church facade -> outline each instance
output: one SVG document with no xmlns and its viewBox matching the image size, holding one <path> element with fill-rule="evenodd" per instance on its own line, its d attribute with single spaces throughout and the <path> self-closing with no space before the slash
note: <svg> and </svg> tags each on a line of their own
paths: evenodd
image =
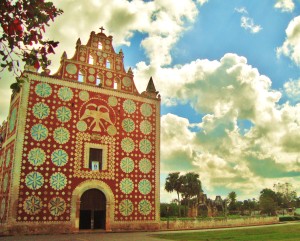
<svg viewBox="0 0 300 241">
<path fill-rule="evenodd" d="M 101 33 L 92 32 L 86 45 L 82 45 L 80 39 L 77 41 L 74 57 L 68 58 L 65 52 L 61 58 L 60 69 L 52 76 L 47 69 L 40 73 L 32 66 L 25 66 L 24 76 L 26 80 L 19 93 L 12 95 L 8 120 L 0 128 L 1 135 L 0 164 L 0 228 L 3 234 L 65 232 L 74 232 L 84 229 L 102 229 L 107 231 L 126 230 L 153 230 L 159 228 L 160 119 L 160 98 L 151 77 L 145 91 L 141 93 L 137 91 L 131 69 L 126 72 L 124 68 L 122 49 L 119 53 L 115 52 L 112 43 L 112 36 L 106 36 L 101 28 Z"/>
</svg>

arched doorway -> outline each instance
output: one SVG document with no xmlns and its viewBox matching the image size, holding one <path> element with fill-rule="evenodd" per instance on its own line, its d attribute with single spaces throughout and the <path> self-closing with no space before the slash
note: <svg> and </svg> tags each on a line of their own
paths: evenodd
<svg viewBox="0 0 300 241">
<path fill-rule="evenodd" d="M 205 205 L 200 205 L 198 208 L 198 216 L 203 217 L 207 217 L 208 215 L 208 207 Z"/>
<path fill-rule="evenodd" d="M 79 229 L 105 229 L 105 225 L 106 221 L 105 219 L 106 215 L 106 198 L 104 194 L 100 190 L 96 189 L 89 189 L 83 193 L 80 199 L 80 210 Z"/>
</svg>

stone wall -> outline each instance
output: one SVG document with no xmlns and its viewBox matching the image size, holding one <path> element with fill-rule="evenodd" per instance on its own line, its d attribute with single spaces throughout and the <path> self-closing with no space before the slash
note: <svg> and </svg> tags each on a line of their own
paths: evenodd
<svg viewBox="0 0 300 241">
<path fill-rule="evenodd" d="M 227 218 L 221 219 L 201 220 L 197 219 L 191 220 L 170 220 L 168 226 L 168 221 L 161 221 L 161 230 L 168 230 L 166 229 L 174 230 L 195 229 L 214 228 L 227 227 L 250 226 L 270 224 L 278 223 L 279 222 L 279 218 L 275 216 L 276 217 L 250 217 L 235 219 L 225 219 Z"/>
</svg>

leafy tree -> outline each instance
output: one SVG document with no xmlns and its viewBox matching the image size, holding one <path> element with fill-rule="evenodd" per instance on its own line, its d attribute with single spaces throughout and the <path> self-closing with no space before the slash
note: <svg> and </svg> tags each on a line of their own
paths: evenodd
<svg viewBox="0 0 300 241">
<path fill-rule="evenodd" d="M 243 210 L 250 210 L 251 209 L 250 206 L 250 201 L 252 200 L 247 199 L 249 200 L 244 200 L 243 203 Z"/>
<path fill-rule="evenodd" d="M 258 210 L 258 205 L 257 201 L 253 198 L 254 199 L 248 199 L 243 201 L 243 211 L 245 211 L 243 212 L 248 211 L 251 216 L 252 211 Z"/>
<path fill-rule="evenodd" d="M 277 197 L 278 205 L 279 205 L 283 208 L 294 207 L 296 206 L 297 196 L 297 194 L 290 183 L 286 183 L 282 184 L 283 183 L 277 183 L 279 184 L 274 184 L 274 189 L 276 193 Z"/>
<path fill-rule="evenodd" d="M 21 72 L 20 65 L 20 60 L 37 68 L 41 67 L 46 68 L 50 63 L 47 57 L 48 54 L 54 53 L 54 49 L 59 43 L 52 40 L 46 40 L 42 37 L 45 31 L 45 26 L 49 26 L 48 22 L 63 13 L 63 11 L 55 7 L 52 2 L 47 2 L 43 0 L 2 0 L 0 3 L 0 52 L 1 62 L 0 73 L 6 69 L 12 72 L 15 76 L 19 77 Z"/>
<path fill-rule="evenodd" d="M 237 196 L 236 192 L 233 191 L 229 193 L 228 196 L 229 203 L 228 208 L 229 212 L 236 212 L 238 208 L 237 205 Z"/>
<path fill-rule="evenodd" d="M 261 213 L 266 214 L 270 215 L 268 216 L 275 215 L 276 215 L 277 203 L 275 200 L 268 196 L 264 196 L 266 197 L 260 198 L 260 205 Z"/>
<path fill-rule="evenodd" d="M 166 178 L 165 189 L 167 192 L 171 192 L 176 191 L 178 197 L 177 202 L 178 200 L 178 212 L 180 217 L 180 195 L 179 195 L 181 191 L 183 183 L 183 181 L 182 177 L 181 177 L 179 172 L 175 172 L 173 173 L 169 173 L 168 177 Z"/>
<path fill-rule="evenodd" d="M 276 215 L 276 211 L 278 204 L 278 197 L 274 191 L 270 189 L 266 188 L 260 192 L 259 203 L 261 212 L 265 214 L 272 215 Z"/>
<path fill-rule="evenodd" d="M 183 186 L 181 190 L 182 195 L 184 199 L 184 203 L 186 206 L 190 206 L 190 201 L 191 201 L 193 197 L 197 196 L 201 193 L 199 192 L 203 192 L 201 184 L 201 180 L 200 182 L 198 173 L 190 172 L 188 173 L 182 177 L 183 182 Z"/>
<path fill-rule="evenodd" d="M 185 205 L 187 208 L 194 197 L 198 196 L 200 192 L 202 192 L 201 182 L 199 179 L 199 175 L 195 173 L 191 172 L 188 173 L 184 175 L 180 175 L 180 172 L 177 172 L 173 173 L 169 173 L 168 177 L 166 178 L 165 189 L 166 191 L 171 192 L 176 191 L 178 198 L 178 213 L 180 217 L 180 204 Z M 180 201 L 180 193 L 183 199 L 184 200 Z"/>
<path fill-rule="evenodd" d="M 233 191 L 228 194 L 228 199 L 231 201 L 229 202 L 235 203 L 237 199 L 237 195 L 236 192 Z"/>
</svg>

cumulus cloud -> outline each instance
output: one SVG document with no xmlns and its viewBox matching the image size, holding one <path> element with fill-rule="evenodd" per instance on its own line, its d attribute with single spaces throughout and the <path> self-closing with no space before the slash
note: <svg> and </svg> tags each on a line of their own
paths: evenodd
<svg viewBox="0 0 300 241">
<path fill-rule="evenodd" d="M 252 19 L 248 17 L 244 16 L 242 17 L 241 18 L 241 27 L 245 29 L 245 30 L 249 30 L 250 32 L 255 34 L 256 33 L 260 32 L 262 29 L 263 28 L 259 25 L 255 25 L 253 19 Z"/>
<path fill-rule="evenodd" d="M 300 99 L 300 79 L 296 80 L 291 80 L 285 83 L 284 85 L 284 89 L 286 93 L 289 98 L 295 101 L 299 101 Z"/>
<path fill-rule="evenodd" d="M 164 97 L 163 101 L 176 98 L 179 101 L 190 101 L 194 109 L 199 112 L 213 113 L 219 117 L 229 112 L 234 113 L 240 118 L 248 119 L 254 122 L 258 122 L 257 117 L 267 109 L 272 109 L 274 103 L 280 99 L 281 93 L 270 90 L 271 85 L 271 81 L 268 77 L 259 74 L 258 70 L 247 64 L 246 58 L 233 54 L 224 54 L 220 61 L 201 60 L 199 59 L 183 66 L 176 66 L 173 68 L 159 68 L 155 70 L 147 68 L 145 64 L 141 64 L 137 65 L 136 74 L 140 79 L 144 78 L 151 72 Z"/>
<path fill-rule="evenodd" d="M 281 97 L 281 92 L 272 89 L 271 80 L 266 76 L 260 74 L 258 70 L 247 63 L 247 58 L 231 53 L 227 53 L 219 61 L 201 60 L 196 60 L 189 63 L 171 68 L 151 68 L 144 63 L 139 63 L 135 71 L 138 78 L 143 78 L 151 73 L 154 78 L 157 87 L 162 93 L 164 105 L 170 101 L 175 104 L 189 103 L 195 111 L 203 116 L 202 120 L 196 123 L 190 123 L 187 119 L 174 115 L 169 114 L 162 117 L 162 126 L 161 141 L 169 147 L 165 149 L 162 145 L 162 171 L 184 171 L 193 170 L 199 173 L 205 189 L 212 193 L 218 194 L 216 190 L 221 186 L 227 190 L 234 188 L 239 190 L 239 195 L 245 197 L 250 194 L 257 193 L 263 188 L 281 180 L 291 182 L 293 177 L 300 175 L 299 155 L 300 125 L 300 105 L 292 106 L 287 103 L 282 106 L 278 104 Z M 250 122 L 251 126 L 245 129 L 238 123 L 244 119 Z M 198 126 L 197 131 L 191 130 L 190 126 Z"/>
<path fill-rule="evenodd" d="M 286 38 L 282 46 L 278 48 L 277 49 L 277 53 L 279 57 L 282 54 L 290 58 L 296 65 L 300 66 L 300 16 L 297 16 L 290 22 L 285 32 L 286 32 Z"/>
<path fill-rule="evenodd" d="M 175 4 L 170 0 L 145 2 L 141 0 L 126 1 L 120 0 L 89 1 L 69 0 L 61 1 L 55 0 L 55 5 L 65 10 L 64 14 L 56 19 L 47 32 L 48 36 L 61 42 L 53 68 L 57 69 L 61 52 L 65 49 L 70 58 L 74 52 L 76 39 L 80 37 L 84 45 L 91 31 L 97 31 L 103 24 L 106 35 L 113 35 L 115 45 L 130 44 L 130 40 L 137 31 L 145 36 L 141 44 L 150 61 L 138 63 L 134 69 L 136 84 L 139 90 L 144 89 L 149 76 L 153 76 L 156 87 L 162 95 L 162 104 L 168 106 L 188 104 L 203 118 L 197 122 L 192 124 L 188 119 L 172 114 L 166 114 L 161 117 L 161 175 L 176 171 L 184 172 L 193 171 L 198 172 L 205 189 L 210 191 L 209 195 L 217 194 L 220 189 L 239 191 L 239 199 L 252 197 L 262 189 L 279 181 L 292 182 L 297 186 L 300 182 L 292 178 L 300 175 L 300 155 L 299 151 L 300 129 L 300 104 L 293 106 L 288 103 L 279 106 L 281 93 L 272 89 L 272 81 L 248 63 L 246 58 L 229 52 L 218 60 L 197 59 L 189 63 L 170 67 L 172 61 L 171 50 L 186 29 L 194 22 L 198 12 L 197 5 L 203 5 L 208 0 L 183 0 Z M 278 54 L 288 55 L 295 63 L 300 63 L 299 39 L 300 17 L 296 17 L 289 25 L 286 31 L 287 37 L 282 47 L 278 48 Z M 244 16 L 248 12 L 244 7 L 234 10 L 242 14 L 240 25 L 254 34 L 262 30 L 259 25 L 255 25 L 252 19 Z M 289 81 L 284 87 L 287 94 L 291 97 L 298 94 L 300 81 Z M 240 125 L 241 120 L 252 124 L 245 128 Z M 171 197 L 163 192 L 165 198 Z"/>
<path fill-rule="evenodd" d="M 293 1 L 294 0 L 276 0 L 276 2 L 274 6 L 274 7 L 279 9 L 283 12 L 292 12 L 294 10 L 295 6 L 295 5 Z"/>
<path fill-rule="evenodd" d="M 194 155 L 193 151 L 193 147 L 191 145 L 192 141 L 195 136 L 196 135 L 189 130 L 189 121 L 186 119 L 172 114 L 168 114 L 161 117 L 161 144 L 162 142 L 161 155 L 163 160 L 162 165 L 162 169 L 166 172 L 183 171 L 181 170 L 189 171 L 193 171 L 193 166 L 190 161 Z M 178 141 L 178 136 L 181 136 L 181 141 Z"/>
<path fill-rule="evenodd" d="M 112 0 L 98 1 L 88 0 L 89 3 L 78 0 L 68 0 L 62 1 L 54 0 L 55 4 L 60 8 L 65 9 L 64 14 L 56 19 L 55 21 L 46 32 L 49 38 L 53 38 L 61 42 L 58 50 L 59 54 L 65 50 L 70 57 L 74 52 L 74 46 L 77 38 L 81 37 L 82 43 L 86 43 L 91 31 L 97 31 L 102 25 L 108 29 L 104 33 L 113 35 L 115 45 L 130 45 L 130 39 L 136 31 L 146 36 L 141 43 L 141 45 L 149 58 L 149 62 L 153 65 L 161 66 L 170 64 L 172 59 L 170 54 L 170 50 L 188 27 L 188 23 L 194 22 L 198 12 L 196 3 L 192 0 L 183 0 L 175 3 L 171 0 L 145 2 L 141 0 L 125 1 L 127 0 Z M 59 56 L 53 59 L 57 65 L 59 62 Z M 203 4 L 207 1 L 199 0 L 198 4 Z"/>
</svg>

